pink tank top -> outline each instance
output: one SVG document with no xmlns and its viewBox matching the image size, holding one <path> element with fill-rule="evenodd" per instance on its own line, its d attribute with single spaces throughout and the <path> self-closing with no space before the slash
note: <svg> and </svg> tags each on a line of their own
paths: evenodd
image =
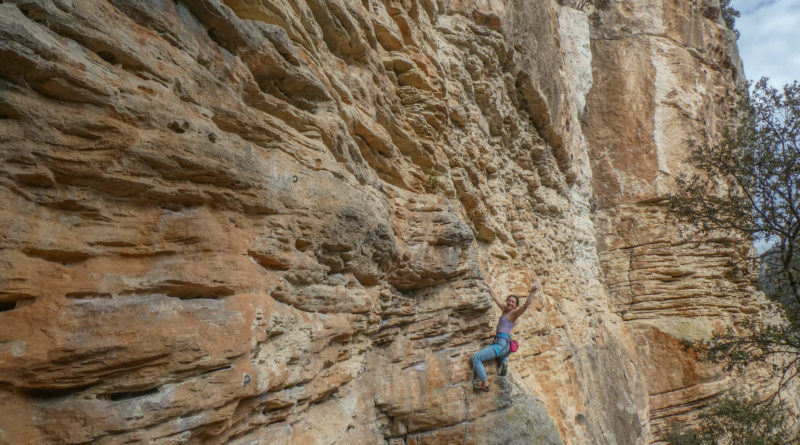
<svg viewBox="0 0 800 445">
<path fill-rule="evenodd" d="M 510 322 L 504 313 L 500 318 L 497 327 L 497 334 L 505 334 L 510 336 L 510 334 L 514 326 L 514 323 Z"/>
</svg>

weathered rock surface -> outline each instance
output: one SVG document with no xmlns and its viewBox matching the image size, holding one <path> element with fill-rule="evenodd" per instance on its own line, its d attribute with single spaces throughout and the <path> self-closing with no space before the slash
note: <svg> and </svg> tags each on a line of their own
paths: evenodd
<svg viewBox="0 0 800 445">
<path fill-rule="evenodd" d="M 430 444 L 467 443 L 642 444 L 656 439 L 668 420 L 691 413 L 728 384 L 725 376 L 681 350 L 679 340 L 706 336 L 762 309 L 746 297 L 748 285 L 728 282 L 720 267 L 737 249 L 688 238 L 659 205 L 683 159 L 686 139 L 716 128 L 727 112 L 740 71 L 730 33 L 721 26 L 712 1 L 638 0 L 613 3 L 592 29 L 585 13 L 549 1 L 501 1 L 169 0 L 15 0 L 0 2 L 0 229 L 0 443 L 347 443 Z M 537 276 L 547 284 L 514 331 L 523 348 L 512 357 L 509 377 L 501 378 L 489 366 L 493 392 L 471 395 L 470 356 L 491 338 L 497 316 L 482 280 L 487 277 L 497 294 L 523 293 Z"/>
<path fill-rule="evenodd" d="M 744 80 L 733 33 L 715 22 L 719 8 L 717 0 L 694 2 L 631 2 L 601 12 L 601 23 L 592 33 L 593 89 L 587 97 L 587 111 L 582 129 L 590 149 L 596 207 L 595 221 L 598 237 L 598 246 L 612 310 L 621 316 L 629 333 L 636 338 L 637 360 L 645 377 L 649 397 L 650 425 L 656 438 L 675 420 L 688 418 L 731 384 L 715 369 L 680 347 L 681 340 L 707 338 L 715 331 L 722 331 L 747 318 L 766 320 L 774 316 L 763 296 L 754 295 L 750 280 L 757 272 L 751 267 L 749 278 L 726 276 L 728 262 L 746 257 L 750 246 L 731 234 L 721 233 L 716 239 L 700 238 L 691 227 L 676 223 L 663 209 L 661 201 L 672 186 L 674 176 L 687 168 L 683 163 L 688 140 L 714 139 L 732 113 L 733 99 Z M 760 387 L 767 384 L 755 370 L 743 386 Z"/>
</svg>

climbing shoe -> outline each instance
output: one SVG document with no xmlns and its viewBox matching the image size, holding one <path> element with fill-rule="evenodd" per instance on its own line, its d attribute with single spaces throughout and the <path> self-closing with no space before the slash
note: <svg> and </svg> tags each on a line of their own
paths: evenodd
<svg viewBox="0 0 800 445">
<path fill-rule="evenodd" d="M 506 376 L 508 367 L 506 363 L 502 363 L 500 367 L 499 374 L 501 376 Z"/>
<path fill-rule="evenodd" d="M 479 381 L 477 381 L 473 383 L 473 389 L 476 391 L 485 392 L 489 392 L 489 387 L 488 383 L 486 383 Z"/>
</svg>

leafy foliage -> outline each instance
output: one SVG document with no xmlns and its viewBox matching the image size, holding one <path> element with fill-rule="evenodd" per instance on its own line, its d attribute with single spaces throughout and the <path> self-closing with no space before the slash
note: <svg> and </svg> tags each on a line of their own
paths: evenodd
<svg viewBox="0 0 800 445">
<path fill-rule="evenodd" d="M 700 172 L 691 175 L 683 174 L 675 181 L 680 193 L 670 197 L 670 207 L 679 215 L 699 227 L 707 234 L 718 230 L 733 230 L 750 236 L 757 240 L 778 240 L 781 255 L 780 268 L 796 303 L 800 304 L 800 285 L 796 279 L 798 264 L 796 258 L 800 241 L 800 86 L 797 82 L 787 85 L 780 91 L 769 86 L 763 77 L 754 87 L 750 96 L 744 94 L 738 108 L 740 121 L 738 125 L 723 132 L 720 142 L 698 144 L 691 141 L 689 162 Z"/>
<path fill-rule="evenodd" d="M 797 325 L 800 325 L 800 306 L 797 302 L 796 289 L 796 283 L 800 282 L 800 253 L 796 250 L 799 246 L 793 242 L 795 250 L 788 255 L 782 251 L 780 245 L 774 246 L 760 255 L 761 259 L 761 268 L 758 279 L 757 286 L 762 291 L 771 299 L 781 304 L 786 313 L 787 318 Z"/>
<path fill-rule="evenodd" d="M 611 0 L 559 0 L 560 4 L 572 7 L 579 10 L 584 10 L 590 5 L 594 6 L 595 10 L 603 10 L 608 9 L 611 3 Z"/>
<path fill-rule="evenodd" d="M 738 30 L 735 29 L 735 24 L 736 18 L 740 17 L 740 12 L 734 8 L 730 4 L 732 0 L 720 0 L 720 11 L 724 22 L 729 29 L 735 32 L 735 33 L 738 38 L 740 34 Z"/>
<path fill-rule="evenodd" d="M 588 16 L 590 23 L 595 27 L 599 27 L 601 23 L 601 18 L 600 11 L 609 9 L 612 0 L 559 0 L 559 4 L 571 7 L 575 9 L 583 11 L 588 9 L 592 5 L 591 12 Z"/>
<path fill-rule="evenodd" d="M 691 152 L 688 160 L 698 171 L 693 174 L 682 174 L 676 181 L 678 193 L 669 198 L 669 207 L 678 215 L 698 228 L 702 234 L 737 233 L 756 240 L 776 243 L 768 253 L 769 271 L 780 284 L 772 286 L 771 297 L 782 306 L 789 322 L 772 326 L 749 321 L 742 324 L 740 334 L 732 330 L 715 334 L 712 339 L 687 344 L 704 359 L 723 364 L 727 370 L 742 370 L 753 362 L 765 365 L 775 379 L 777 389 L 762 402 L 755 397 L 727 396 L 700 417 L 700 429 L 693 431 L 677 431 L 669 437 L 672 444 L 800 444 L 795 417 L 780 404 L 782 390 L 800 374 L 800 249 L 800 85 L 796 82 L 786 85 L 780 90 L 772 88 L 763 77 L 749 92 L 741 92 L 736 124 L 723 131 L 717 142 L 690 143 Z M 741 275 L 738 264 L 754 258 L 745 258 L 731 263 L 733 275 Z"/>
<path fill-rule="evenodd" d="M 747 396 L 737 393 L 731 393 L 722 397 L 705 412 L 699 416 L 699 427 L 695 429 L 681 429 L 676 423 L 665 439 L 670 445 L 796 445 L 800 439 L 797 428 L 788 409 L 778 401 L 761 401 L 757 395 Z"/>
<path fill-rule="evenodd" d="M 727 371 L 736 370 L 741 371 L 748 365 L 752 363 L 762 363 L 767 365 L 777 383 L 776 391 L 769 398 L 774 398 L 790 382 L 800 374 L 800 332 L 794 324 L 789 324 L 773 326 L 768 325 L 764 326 L 748 321 L 742 326 L 748 335 L 740 336 L 731 329 L 723 334 L 716 334 L 712 339 L 699 342 L 689 345 L 703 357 L 715 363 L 722 363 Z"/>
</svg>

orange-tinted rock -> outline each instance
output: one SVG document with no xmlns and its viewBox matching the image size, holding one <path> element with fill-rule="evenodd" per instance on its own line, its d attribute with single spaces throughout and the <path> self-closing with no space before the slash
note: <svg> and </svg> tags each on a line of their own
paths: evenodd
<svg viewBox="0 0 800 445">
<path fill-rule="evenodd" d="M 701 337 L 759 311 L 740 282 L 725 290 L 720 266 L 734 250 L 717 250 L 713 242 L 688 243 L 658 203 L 681 165 L 685 138 L 724 120 L 739 71 L 716 14 L 663 2 L 616 2 L 591 31 L 586 14 L 550 1 L 349 2 L 337 0 L 235 1 L 81 2 L 12 0 L 0 3 L 0 282 L 0 443 L 461 443 L 467 433 L 467 443 L 648 443 L 669 418 L 694 414 L 698 402 L 729 385 L 725 376 L 678 349 L 681 339 Z M 471 393 L 471 355 L 490 341 L 497 317 L 483 279 L 500 295 L 524 294 L 537 277 L 546 284 L 514 331 L 521 344 L 504 379 L 488 364 L 492 393 Z"/>
</svg>

